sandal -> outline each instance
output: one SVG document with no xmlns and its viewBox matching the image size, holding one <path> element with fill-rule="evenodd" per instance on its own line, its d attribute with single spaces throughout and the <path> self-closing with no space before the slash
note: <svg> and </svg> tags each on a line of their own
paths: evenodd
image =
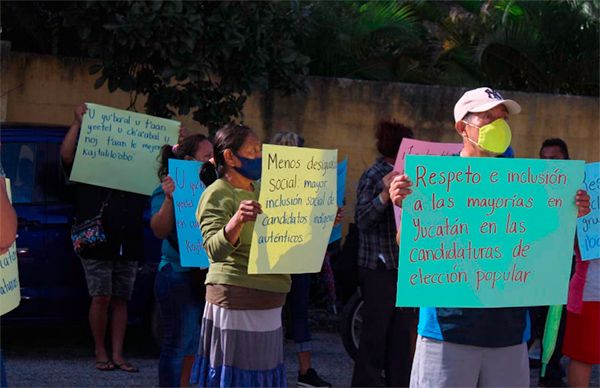
<svg viewBox="0 0 600 388">
<path fill-rule="evenodd" d="M 117 370 L 119 370 L 130 373 L 135 373 L 139 372 L 139 369 L 128 362 L 125 362 L 121 364 L 114 364 L 114 368 Z"/>
<path fill-rule="evenodd" d="M 112 371 L 115 369 L 115 365 L 109 360 L 105 361 L 96 361 L 95 364 L 95 369 L 99 370 L 100 371 Z"/>
</svg>

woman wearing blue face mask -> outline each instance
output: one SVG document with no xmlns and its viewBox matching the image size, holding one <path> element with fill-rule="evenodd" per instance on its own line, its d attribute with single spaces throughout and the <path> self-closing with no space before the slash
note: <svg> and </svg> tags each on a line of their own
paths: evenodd
<svg viewBox="0 0 600 388">
<path fill-rule="evenodd" d="M 164 387 L 179 386 L 183 380 L 187 385 L 198 342 L 200 328 L 198 324 L 204 303 L 203 279 L 207 271 L 180 266 L 179 247 L 174 214 L 173 193 L 176 188 L 173 178 L 169 176 L 168 165 L 169 159 L 197 160 L 205 163 L 213 156 L 213 147 L 209 140 L 202 134 L 187 136 L 177 146 L 165 145 L 162 149 L 158 174 L 161 184 L 153 193 L 151 199 L 152 216 L 150 225 L 156 237 L 162 239 L 161 258 L 155 280 L 155 296 L 159 310 L 159 323 L 162 335 L 159 363 L 159 386 Z"/>
<path fill-rule="evenodd" d="M 291 283 L 289 275 L 275 274 L 249 275 L 247 270 L 253 227 L 258 214 L 262 213 L 256 180 L 261 177 L 261 143 L 255 132 L 246 126 L 229 124 L 218 131 L 214 138 L 215 154 L 214 158 L 218 179 L 209 185 L 201 197 L 196 216 L 203 236 L 203 243 L 210 260 L 210 265 L 206 280 L 206 302 L 202 322 L 199 349 L 194 365 L 190 382 L 201 387 L 218 386 L 256 387 L 261 386 L 286 386 L 286 377 L 283 358 L 283 340 L 281 322 L 281 310 Z"/>
</svg>

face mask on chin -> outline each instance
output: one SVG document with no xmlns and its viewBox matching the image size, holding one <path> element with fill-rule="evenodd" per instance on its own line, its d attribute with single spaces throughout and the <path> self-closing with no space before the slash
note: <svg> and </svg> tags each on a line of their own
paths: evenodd
<svg viewBox="0 0 600 388">
<path fill-rule="evenodd" d="M 235 170 L 243 176 L 253 181 L 259 180 L 261 178 L 262 168 L 262 158 L 257 158 L 251 159 L 242 157 L 237 154 L 233 154 L 241 161 L 241 167 L 234 167 Z"/>
<path fill-rule="evenodd" d="M 471 139 L 466 132 L 464 136 L 474 145 L 483 151 L 493 155 L 499 155 L 505 152 L 510 145 L 512 139 L 512 135 L 510 127 L 504 119 L 500 118 L 486 125 L 479 127 L 465 121 L 462 121 L 465 123 L 479 129 L 479 137 L 477 142 Z"/>
</svg>

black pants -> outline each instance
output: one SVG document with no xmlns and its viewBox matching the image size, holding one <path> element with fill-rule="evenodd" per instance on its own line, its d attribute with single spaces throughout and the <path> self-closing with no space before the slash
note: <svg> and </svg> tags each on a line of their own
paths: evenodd
<svg viewBox="0 0 600 388">
<path fill-rule="evenodd" d="M 385 371 L 385 386 L 408 386 L 409 382 L 412 363 L 413 340 L 416 332 L 416 315 L 413 309 L 401 309 L 395 307 L 397 276 L 397 271 L 380 268 L 373 270 L 359 267 L 359 278 L 364 304 L 362 310 L 363 321 L 357 359 L 354 368 L 352 380 L 352 386 L 381 386 L 382 371 Z"/>
</svg>

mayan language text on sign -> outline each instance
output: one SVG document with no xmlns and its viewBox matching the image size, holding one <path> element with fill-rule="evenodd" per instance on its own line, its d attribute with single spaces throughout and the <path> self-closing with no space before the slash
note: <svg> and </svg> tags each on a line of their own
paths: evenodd
<svg viewBox="0 0 600 388">
<path fill-rule="evenodd" d="M 205 186 L 200 179 L 199 174 L 202 163 L 197 161 L 189 161 L 185 160 L 169 159 L 169 174 L 174 181 L 175 185 L 175 190 L 173 194 L 173 201 L 176 224 L 177 236 L 180 258 L 181 267 L 191 267 L 208 268 L 209 264 L 208 257 L 203 245 L 202 235 L 195 215 L 198 203 L 201 196 L 205 189 Z"/>
<path fill-rule="evenodd" d="M 248 273 L 308 273 L 320 271 L 337 212 L 337 150 L 325 150 L 269 145 L 263 145 L 262 176 L 259 200 L 263 213 L 257 217 L 254 228 L 249 260 Z"/>
<path fill-rule="evenodd" d="M 408 138 L 404 138 L 402 141 L 395 161 L 394 170 L 403 174 L 406 155 L 430 155 L 445 156 L 455 154 L 457 154 L 463 147 L 462 143 L 442 143 L 417 140 Z M 396 226 L 400 227 L 401 212 L 401 208 L 394 205 L 394 211 Z"/>
<path fill-rule="evenodd" d="M 147 195 L 150 195 L 158 183 L 158 179 L 156 175 L 157 163 L 157 157 L 163 144 L 175 144 L 178 138 L 179 122 L 94 104 L 86 103 L 87 111 L 83 118 L 73 168 L 69 179 L 79 182 Z"/>
<path fill-rule="evenodd" d="M 577 214 L 575 195 L 583 180 L 584 161 L 577 161 L 419 156 L 406 157 L 406 173 L 413 183 L 413 193 L 404 200 L 400 249 L 398 286 L 396 305 L 401 306 L 458 307 L 501 307 L 564 304 L 566 300 Z"/>
<path fill-rule="evenodd" d="M 12 310 L 18 306 L 20 302 L 20 286 L 18 270 L 18 265 L 16 247 L 16 241 L 9 249 L 9 250 L 0 256 L 0 316 Z M 10 179 L 5 179 L 8 196 L 11 200 Z"/>
<path fill-rule="evenodd" d="M 579 246 L 581 252 L 582 260 L 587 260 L 600 259 L 600 162 L 594 162 L 586 165 L 584 182 L 583 187 L 587 192 L 590 197 L 590 204 L 591 212 L 587 215 L 578 219 L 578 226 L 577 224 Z"/>
</svg>

